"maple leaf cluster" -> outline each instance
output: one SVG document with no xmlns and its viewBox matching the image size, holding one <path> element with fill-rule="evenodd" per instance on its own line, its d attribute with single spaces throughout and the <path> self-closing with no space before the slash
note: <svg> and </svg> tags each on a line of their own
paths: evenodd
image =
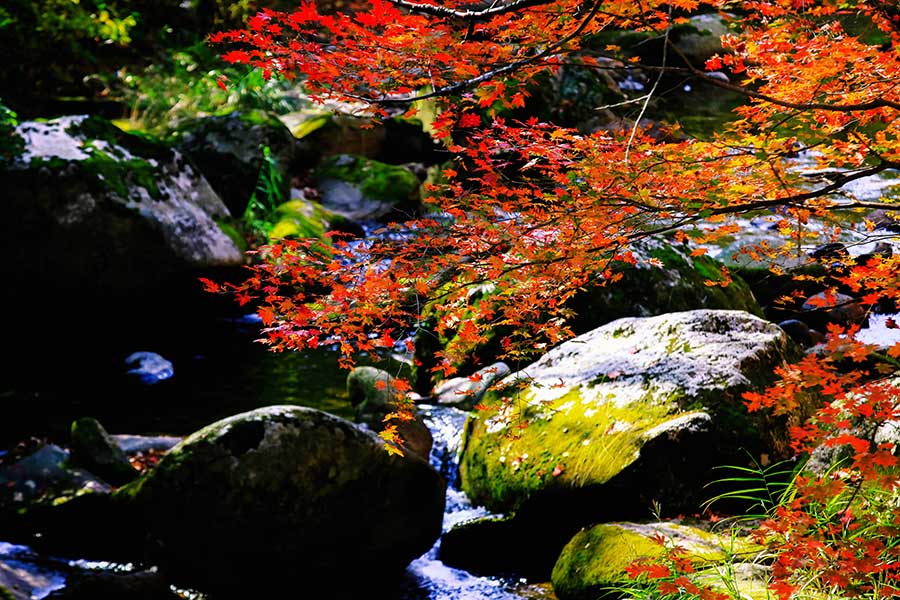
<svg viewBox="0 0 900 600">
<path fill-rule="evenodd" d="M 516 0 L 489 4 L 449 1 L 372 0 L 364 10 L 325 14 L 309 1 L 292 12 L 262 11 L 244 29 L 214 34 L 226 61 L 261 68 L 265 77 L 298 78 L 315 101 L 364 102 L 368 115 L 385 115 L 399 107 L 411 117 L 424 100 L 435 104 L 434 135 L 453 157 L 443 171 L 441 183 L 428 187 L 428 216 L 386 226 L 393 233 L 370 240 L 364 248 L 336 237 L 333 250 L 325 253 L 315 243 L 290 239 L 262 250 L 250 279 L 231 289 L 242 303 L 257 302 L 270 345 L 282 351 L 338 343 L 347 363 L 355 353 L 389 349 L 420 325 L 421 309 L 428 302 L 437 309 L 436 333 L 453 330 L 463 343 L 478 344 L 497 326 L 512 331 L 503 341 L 506 356 L 524 356 L 570 336 L 567 302 L 587 285 L 615 285 L 617 262 L 634 263 L 633 242 L 663 233 L 694 243 L 699 255 L 710 242 L 739 231 L 736 216 L 771 214 L 784 245 L 759 244 L 741 251 L 779 271 L 779 253 L 796 253 L 805 244 L 831 241 L 854 211 L 897 208 L 890 200 L 862 201 L 845 191 L 848 183 L 900 167 L 900 12 L 885 0 Z M 900 345 L 880 349 L 855 341 L 856 329 L 833 327 L 823 351 L 781 368 L 778 383 L 765 392 L 747 394 L 748 406 L 793 418 L 793 449 L 802 454 L 823 446 L 850 448 L 847 460 L 834 470 L 797 481 L 797 495 L 761 526 L 760 536 L 775 552 L 775 592 L 788 599 L 811 573 L 823 587 L 849 594 L 896 594 L 900 532 L 896 447 L 875 433 L 898 419 L 898 387 L 889 377 L 900 365 Z M 646 32 L 662 40 L 671 56 L 679 55 L 668 33 L 690 13 L 699 10 L 727 10 L 736 24 L 723 40 L 726 51 L 697 66 L 680 55 L 677 63 L 643 66 L 650 72 L 687 77 L 747 96 L 736 121 L 707 140 L 656 134 L 640 125 L 585 134 L 534 118 L 512 118 L 525 105 L 538 77 L 563 66 L 597 70 L 607 63 L 582 50 L 587 39 L 612 29 Z M 835 274 L 823 301 L 828 304 L 838 286 L 856 291 L 864 308 L 900 300 L 898 259 L 880 255 Z M 665 583 L 664 596 L 680 591 L 714 598 L 666 566 L 642 566 L 634 572 Z M 839 169 L 830 180 L 812 187 L 790 168 L 790 159 L 806 150 L 822 168 Z M 819 398 L 816 415 L 796 415 L 801 398 Z M 861 18 L 871 25 L 870 40 L 847 29 Z M 435 369 L 452 372 L 452 349 L 445 349 Z M 830 231 L 811 231 L 811 219 L 833 223 Z M 487 284 L 495 291 L 473 302 L 473 294 Z M 709 285 L 726 285 L 730 277 L 725 271 Z M 612 45 L 601 58 L 621 59 Z"/>
</svg>

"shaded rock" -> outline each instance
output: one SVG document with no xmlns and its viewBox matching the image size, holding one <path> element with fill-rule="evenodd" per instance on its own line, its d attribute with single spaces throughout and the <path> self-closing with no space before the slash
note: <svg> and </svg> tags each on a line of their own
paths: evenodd
<svg viewBox="0 0 900 600">
<path fill-rule="evenodd" d="M 688 17 L 688 22 L 675 28 L 673 32 L 673 44 L 694 66 L 702 68 L 707 60 L 717 54 L 721 54 L 725 52 L 721 39 L 723 35 L 729 32 L 728 20 L 721 13 L 706 13 Z"/>
<path fill-rule="evenodd" d="M 325 159 L 318 168 L 316 173 L 323 206 L 330 211 L 356 222 L 387 219 L 402 220 L 412 218 L 420 208 L 420 181 L 413 173 L 404 167 L 384 164 L 357 156 L 340 155 Z"/>
<path fill-rule="evenodd" d="M 354 368 L 348 376 L 347 381 L 348 396 L 355 410 L 356 422 L 364 424 L 375 431 L 381 431 L 385 424 L 384 420 L 385 416 L 396 411 L 405 394 L 397 388 L 394 378 L 387 372 L 373 367 L 364 366 Z M 397 426 L 397 431 L 404 443 L 405 447 L 424 458 L 429 456 L 433 443 L 433 438 L 431 432 L 417 411 L 412 420 L 395 420 L 391 422 Z"/>
<path fill-rule="evenodd" d="M 792 340 L 804 347 L 809 347 L 813 345 L 813 338 L 809 326 L 801 321 L 794 319 L 788 319 L 778 323 L 778 326 L 785 331 Z"/>
<path fill-rule="evenodd" d="M 125 484 L 137 477 L 138 473 L 130 463 L 126 455 L 96 419 L 86 417 L 76 420 L 71 427 L 71 458 L 74 463 L 87 469 L 112 484 L 117 486 Z"/>
<path fill-rule="evenodd" d="M 283 181 L 282 197 L 286 199 L 289 185 L 288 172 L 294 160 L 295 150 L 295 141 L 289 129 L 275 116 L 259 110 L 233 112 L 226 115 L 207 117 L 190 122 L 180 128 L 178 146 L 198 167 L 233 215 L 238 216 L 243 214 L 255 189 L 264 158 L 263 147 L 269 148 Z"/>
<path fill-rule="evenodd" d="M 522 557 L 516 553 L 511 555 L 502 551 L 504 547 L 513 547 L 524 542 L 522 529 L 516 526 L 509 517 L 495 516 L 487 516 L 457 523 L 442 535 L 440 547 L 440 558 L 447 565 L 481 575 L 518 572 L 528 572 L 532 570 L 529 566 L 521 564 Z"/>
<path fill-rule="evenodd" d="M 64 553 L 75 552 L 81 556 L 111 556 L 128 554 L 133 548 L 130 529 L 119 527 L 119 515 L 111 505 L 111 487 L 84 469 L 69 467 L 69 453 L 57 446 L 48 443 L 17 462 L 0 467 L 0 528 L 7 539 Z"/>
<path fill-rule="evenodd" d="M 179 582 L 227 597 L 273 593 L 283 584 L 284 574 L 325 583 L 336 595 L 366 592 L 391 584 L 411 560 L 427 550 L 440 533 L 444 500 L 444 481 L 425 461 L 410 453 L 403 457 L 389 454 L 380 438 L 358 428 L 348 421 L 308 408 L 280 406 L 255 410 L 222 420 L 193 434 L 167 454 L 151 473 L 117 492 L 116 499 L 141 511 L 154 545 L 152 555 Z M 353 567 L 353 577 L 347 578 L 348 565 Z"/>
<path fill-rule="evenodd" d="M 160 355 L 152 352 L 141 351 L 130 354 L 125 360 L 126 374 L 130 377 L 143 384 L 150 385 L 169 379 L 174 376 L 174 368 L 171 362 Z"/>
<path fill-rule="evenodd" d="M 691 248 L 687 245 L 671 243 L 664 239 L 650 239 L 637 244 L 633 251 L 638 261 L 637 265 L 613 264 L 613 271 L 622 276 L 619 281 L 606 285 L 600 280 L 572 299 L 572 308 L 578 314 L 573 321 L 573 330 L 579 334 L 622 317 L 645 317 L 697 309 L 741 310 L 762 317 L 762 311 L 747 283 L 739 277 L 732 275 L 732 281 L 724 287 L 706 285 L 707 281 L 719 282 L 723 279 L 721 263 L 705 255 L 691 256 Z M 651 260 L 660 263 L 662 267 L 652 266 Z"/>
<path fill-rule="evenodd" d="M 480 402 L 486 392 L 493 383 L 509 375 L 510 369 L 504 362 L 498 362 L 481 369 L 471 376 L 454 378 L 439 383 L 432 392 L 432 403 L 453 406 L 465 409 L 470 409 Z"/>
<path fill-rule="evenodd" d="M 876 209 L 870 213 L 867 217 L 869 221 L 873 222 L 876 228 L 896 232 L 900 232 L 900 220 L 898 220 L 898 213 L 895 211 L 886 211 L 882 209 Z"/>
<path fill-rule="evenodd" d="M 46 444 L 20 460 L 0 467 L 0 511 L 17 510 L 39 501 L 46 500 L 53 502 L 65 496 L 78 496 L 88 494 L 109 494 L 110 487 L 90 473 L 82 469 L 68 467 L 69 454 L 63 449 L 53 444 Z"/>
<path fill-rule="evenodd" d="M 706 256 L 692 257 L 690 246 L 670 243 L 663 238 L 653 238 L 634 245 L 633 252 L 638 261 L 637 265 L 618 263 L 611 265 L 614 274 L 622 278 L 614 282 L 598 279 L 590 283 L 570 301 L 569 306 L 575 314 L 567 322 L 575 334 L 581 334 L 621 317 L 644 317 L 696 309 L 718 309 L 741 310 L 761 316 L 762 312 L 746 282 L 736 275 L 726 287 L 705 285 L 708 280 L 720 281 L 722 277 L 722 264 Z M 442 351 L 449 357 L 452 366 L 465 376 L 483 365 L 493 363 L 502 352 L 502 338 L 509 333 L 509 328 L 498 327 L 486 332 L 486 341 L 475 344 L 458 336 L 456 330 L 449 328 L 439 335 L 434 330 L 434 324 L 440 320 L 442 314 L 431 303 L 424 308 L 421 321 L 423 326 L 417 331 L 415 353 L 417 367 L 415 371 L 415 388 L 418 393 L 428 396 L 434 384 L 431 369 L 436 363 L 435 353 Z M 471 288 L 468 301 L 474 307 L 496 292 L 493 283 Z M 650 261 L 658 261 L 662 267 L 653 266 Z"/>
<path fill-rule="evenodd" d="M 388 118 L 383 120 L 364 118 L 315 109 L 309 109 L 287 114 L 279 117 L 296 138 L 301 160 L 310 164 L 321 158 L 343 154 L 352 154 L 391 164 L 401 164 L 415 161 L 435 164 L 441 160 L 441 147 L 424 131 L 422 121 L 415 119 Z"/>
<path fill-rule="evenodd" d="M 203 268 L 240 265 L 244 259 L 233 242 L 215 222 L 229 216 L 227 209 L 206 181 L 182 155 L 157 142 L 122 132 L 100 117 L 70 116 L 47 122 L 24 122 L 16 129 L 26 141 L 25 153 L 0 171 L 0 183 L 5 191 L 5 216 L 0 231 L 0 248 L 5 258 L 1 272 L 9 290 L 44 288 L 105 296 L 126 291 L 152 289 L 173 275 Z"/>
<path fill-rule="evenodd" d="M 516 398 L 470 417 L 466 430 L 460 465 L 462 488 L 474 502 L 497 512 L 515 511 L 515 520 L 530 541 L 504 550 L 536 565 L 549 559 L 578 527 L 603 520 L 645 517 L 656 502 L 667 515 L 696 510 L 706 495 L 703 485 L 717 477 L 710 469 L 717 464 L 742 464 L 744 448 L 754 456 L 780 457 L 789 454 L 787 422 L 747 414 L 741 395 L 745 391 L 763 387 L 773 379 L 773 368 L 796 356 L 797 352 L 783 331 L 775 325 L 740 311 L 697 310 L 648 318 L 620 319 L 558 346 L 536 362 L 500 383 L 510 387 L 487 393 L 485 404 Z M 790 423 L 806 418 L 799 410 Z"/>
<path fill-rule="evenodd" d="M 820 327 L 830 322 L 845 325 L 863 322 L 866 317 L 866 310 L 851 296 L 840 293 L 829 295 L 824 292 L 820 292 L 806 299 L 801 308 L 807 313 L 803 318 L 813 326 Z"/>
<path fill-rule="evenodd" d="M 50 594 L 47 598 L 54 600 L 177 600 L 181 597 L 172 592 L 167 581 L 161 574 L 151 571 L 130 572 L 126 573 L 99 571 L 97 572 L 84 572 L 68 578 L 65 587 Z"/>
<path fill-rule="evenodd" d="M 654 536 L 663 536 L 670 547 L 673 543 L 686 551 L 683 557 L 691 561 L 696 569 L 725 561 L 734 554 L 760 552 L 762 548 L 744 539 L 719 536 L 696 528 L 665 522 L 644 524 L 632 523 L 613 523 L 594 526 L 575 535 L 563 550 L 553 569 L 552 576 L 553 588 L 560 600 L 594 600 L 606 596 L 611 588 L 627 586 L 633 583 L 624 569 L 638 559 L 652 560 L 661 558 L 665 551 L 664 547 L 653 540 Z"/>
</svg>

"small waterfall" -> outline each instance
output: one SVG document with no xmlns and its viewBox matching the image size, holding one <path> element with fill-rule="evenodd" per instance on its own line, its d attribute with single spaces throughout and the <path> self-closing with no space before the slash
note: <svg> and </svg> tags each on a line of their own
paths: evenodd
<svg viewBox="0 0 900 600">
<path fill-rule="evenodd" d="M 466 571 L 446 566 L 438 557 L 440 544 L 439 540 L 428 552 L 410 565 L 407 572 L 408 580 L 402 595 L 403 600 L 522 600 L 522 596 L 509 589 L 518 582 L 476 576 Z M 434 439 L 430 462 L 447 480 L 447 495 L 443 526 L 444 531 L 462 521 L 491 515 L 485 508 L 473 506 L 463 491 L 459 489 L 458 472 L 458 456 L 463 428 L 468 414 L 456 408 L 424 405 L 419 407 Z M 528 598 L 537 598 L 541 596 L 530 593 Z"/>
</svg>

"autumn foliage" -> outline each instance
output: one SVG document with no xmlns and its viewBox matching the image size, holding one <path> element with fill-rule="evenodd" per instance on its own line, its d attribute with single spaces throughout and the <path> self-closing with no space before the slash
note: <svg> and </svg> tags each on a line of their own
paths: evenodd
<svg viewBox="0 0 900 600">
<path fill-rule="evenodd" d="M 266 248 L 250 279 L 233 290 L 241 302 L 258 301 L 269 344 L 278 349 L 302 349 L 338 342 L 345 355 L 391 348 L 417 328 L 425 303 L 435 308 L 437 334 L 449 331 L 475 345 L 499 326 L 513 332 L 502 340 L 507 358 L 531 355 L 571 335 L 567 302 L 587 285 L 615 285 L 615 263 L 637 263 L 633 243 L 663 233 L 691 243 L 698 254 L 718 238 L 738 231 L 738 216 L 767 215 L 785 243 L 747 247 L 742 252 L 782 273 L 780 257 L 837 239 L 848 218 L 873 209 L 895 209 L 890 199 L 864 202 L 846 190 L 849 182 L 900 167 L 900 10 L 888 0 L 514 0 L 492 3 L 373 0 L 363 11 L 324 14 L 308 1 L 291 13 L 264 11 L 249 21 L 247 29 L 213 34 L 227 61 L 261 68 L 266 75 L 300 80 L 313 99 L 350 103 L 366 116 L 415 115 L 426 101 L 438 109 L 433 133 L 446 147 L 448 162 L 427 190 L 426 211 L 389 226 L 363 245 L 336 237 L 331 252 L 299 239 Z M 763 523 L 758 536 L 774 550 L 774 590 L 783 599 L 813 586 L 845 595 L 889 596 L 898 592 L 900 533 L 896 447 L 882 432 L 900 417 L 896 379 L 900 346 L 878 348 L 855 341 L 854 330 L 833 326 L 822 350 L 780 370 L 778 383 L 764 393 L 747 394 L 748 407 L 790 414 L 800 394 L 816 394 L 823 408 L 794 429 L 794 449 L 801 455 L 823 446 L 847 450 L 845 459 L 828 472 L 804 475 L 796 481 L 796 493 Z M 542 75 L 564 67 L 590 70 L 640 68 L 650 75 L 648 94 L 624 101 L 634 117 L 628 126 L 584 133 L 529 116 L 528 101 Z M 732 123 L 708 139 L 691 139 L 673 125 L 646 128 L 640 118 L 662 77 L 675 76 L 743 94 L 747 100 Z M 852 291 L 867 310 L 899 300 L 900 261 L 885 254 L 843 263 L 820 278 L 827 305 L 839 289 Z M 695 11 L 722 11 L 733 27 L 723 39 L 725 51 L 702 64 L 692 64 L 670 40 L 671 31 Z M 662 41 L 661 61 L 639 65 L 615 46 L 595 43 L 608 30 L 646 31 Z M 658 565 L 640 571 L 665 583 L 661 595 L 705 594 L 682 574 Z M 790 160 L 803 150 L 832 175 L 813 184 L 790 167 Z M 474 289 L 490 284 L 496 292 L 470 302 Z M 451 372 L 452 357 L 445 355 L 436 368 Z M 728 285 L 727 271 L 706 284 Z M 863 33 L 847 30 L 860 20 L 868 25 Z M 826 228 L 809 228 L 811 219 L 827 224 Z"/>
</svg>

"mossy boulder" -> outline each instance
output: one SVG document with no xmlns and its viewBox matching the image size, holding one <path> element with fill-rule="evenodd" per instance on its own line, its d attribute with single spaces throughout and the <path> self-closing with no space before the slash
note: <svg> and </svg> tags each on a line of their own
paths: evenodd
<svg viewBox="0 0 900 600">
<path fill-rule="evenodd" d="M 15 160 L 0 169 L 0 183 L 5 191 L 4 216 L 0 230 L 0 251 L 4 258 L 0 271 L 8 290 L 49 289 L 106 297 L 127 291 L 154 289 L 173 276 L 206 268 L 242 265 L 243 256 L 214 220 L 228 217 L 228 211 L 203 177 L 178 153 L 158 142 L 122 132 L 100 117 L 73 116 L 46 122 L 22 122 L 16 129 L 25 141 L 25 151 Z"/>
<path fill-rule="evenodd" d="M 198 431 L 170 451 L 148 475 L 117 491 L 115 500 L 139 512 L 155 545 L 154 559 L 178 581 L 205 591 L 222 593 L 229 597 L 273 593 L 282 585 L 285 572 L 302 581 L 317 581 L 336 595 L 350 596 L 391 584 L 410 561 L 427 550 L 440 534 L 444 501 L 444 480 L 426 461 L 408 452 L 406 456 L 391 455 L 378 437 L 342 419 L 307 407 L 273 406 L 230 417 Z M 354 577 L 346 577 L 350 567 Z"/>
<path fill-rule="evenodd" d="M 276 207 L 272 214 L 272 225 L 268 235 L 271 242 L 287 238 L 312 238 L 320 240 L 326 247 L 332 244 L 331 239 L 324 234 L 328 232 L 337 232 L 343 235 L 360 236 L 364 233 L 361 227 L 341 215 L 331 212 L 318 203 L 302 197 L 296 197 Z"/>
<path fill-rule="evenodd" d="M 664 557 L 665 547 L 652 538 L 659 536 L 665 538 L 667 547 L 678 546 L 684 549 L 683 557 L 691 561 L 697 570 L 726 562 L 737 556 L 747 561 L 763 549 L 744 538 L 725 537 L 696 528 L 669 522 L 645 523 L 612 523 L 593 526 L 578 532 L 564 548 L 552 571 L 553 589 L 560 600 L 593 600 L 608 596 L 615 596 L 610 589 L 631 586 L 633 582 L 624 569 L 636 561 L 654 561 Z"/>
<path fill-rule="evenodd" d="M 467 424 L 460 463 L 461 486 L 473 501 L 497 512 L 514 512 L 526 535 L 509 551 L 520 556 L 533 552 L 536 564 L 552 555 L 575 529 L 589 523 L 613 519 L 646 517 L 653 503 L 659 503 L 666 515 L 696 510 L 706 495 L 703 486 L 715 477 L 710 468 L 718 464 L 741 464 L 747 454 L 778 456 L 788 452 L 785 422 L 773 423 L 747 413 L 741 396 L 744 391 L 761 388 L 772 380 L 774 368 L 795 357 L 797 351 L 781 329 L 746 312 L 701 310 L 643 318 L 620 319 L 558 346 L 536 362 L 504 380 L 506 391 L 490 391 L 483 403 L 495 407 L 472 416 Z"/>
<path fill-rule="evenodd" d="M 259 110 L 233 112 L 226 115 L 207 117 L 184 124 L 178 131 L 178 146 L 198 167 L 233 215 L 238 216 L 243 214 L 255 189 L 264 158 L 263 147 L 268 147 L 281 176 L 283 186 L 281 197 L 286 199 L 290 180 L 288 174 L 295 157 L 295 141 L 289 129 L 275 116 Z"/>
<path fill-rule="evenodd" d="M 772 380 L 774 368 L 794 356 L 794 347 L 779 327 L 742 311 L 697 310 L 645 318 L 622 318 L 564 343 L 502 382 L 514 389 L 489 394 L 496 407 L 471 418 L 460 465 L 463 487 L 473 500 L 499 511 L 514 510 L 539 491 L 561 489 L 589 489 L 606 484 L 647 459 L 643 448 L 666 439 L 673 441 L 681 435 L 719 438 L 724 447 L 776 454 L 755 416 L 747 413 L 740 395 L 746 390 L 760 388 Z M 668 474 L 642 473 L 644 500 L 665 498 L 670 511 L 691 508 L 707 474 L 701 469 L 712 457 L 681 457 L 689 471 L 677 476 L 678 465 L 673 463 Z M 679 490 L 661 488 L 652 478 L 676 476 Z M 529 425 L 517 433 L 512 430 L 523 421 Z M 551 475 L 557 465 L 563 470 L 556 476 Z"/>
<path fill-rule="evenodd" d="M 138 474 L 137 470 L 132 466 L 124 452 L 96 419 L 85 417 L 74 421 L 71 427 L 71 448 L 72 462 L 81 466 L 114 485 L 122 485 L 136 478 Z"/>
<path fill-rule="evenodd" d="M 413 217 L 420 208 L 420 180 L 413 172 L 402 166 L 391 165 L 352 155 L 340 155 L 326 158 L 317 168 L 316 174 L 323 207 L 356 222 L 388 219 L 401 220 Z"/>
</svg>

